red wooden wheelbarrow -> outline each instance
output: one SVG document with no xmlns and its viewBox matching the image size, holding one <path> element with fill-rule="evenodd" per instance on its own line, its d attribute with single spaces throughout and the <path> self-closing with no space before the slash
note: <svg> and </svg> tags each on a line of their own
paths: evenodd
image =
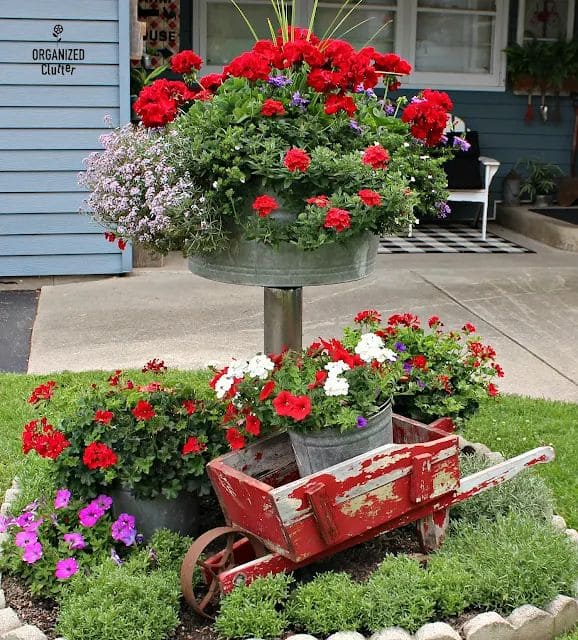
<svg viewBox="0 0 578 640">
<path fill-rule="evenodd" d="M 299 478 L 292 449 L 287 434 L 281 433 L 258 441 L 243 450 L 231 452 L 208 463 L 208 472 L 228 525 L 205 532 L 195 541 L 186 554 L 181 569 L 181 587 L 186 600 L 199 615 L 210 617 L 206 609 L 217 592 L 229 593 L 236 585 L 249 583 L 258 577 L 283 571 L 289 572 L 366 541 L 378 535 L 416 521 L 421 547 L 427 552 L 438 548 L 443 541 L 451 506 L 510 479 L 526 468 L 553 460 L 555 451 L 550 447 L 538 448 L 464 478 L 460 478 L 458 437 L 453 435 L 453 422 L 445 417 L 427 425 L 394 414 L 393 421 L 394 444 L 386 445 L 309 476 Z M 208 588 L 202 597 L 197 598 L 193 586 L 193 575 L 198 565 Z M 225 541 L 224 549 L 209 557 L 205 557 L 206 549 L 222 537 Z"/>
</svg>

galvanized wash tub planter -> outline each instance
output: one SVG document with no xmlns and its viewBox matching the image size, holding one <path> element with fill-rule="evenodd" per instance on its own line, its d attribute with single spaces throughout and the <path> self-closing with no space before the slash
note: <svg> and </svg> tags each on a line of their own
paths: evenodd
<svg viewBox="0 0 578 640">
<path fill-rule="evenodd" d="M 213 280 L 232 284 L 251 285 L 267 287 L 296 287 L 331 284 L 351 281 L 363 278 L 374 272 L 379 238 L 371 233 L 364 233 L 343 244 L 332 243 L 311 251 L 304 251 L 289 243 L 282 243 L 278 248 L 253 240 L 246 240 L 238 236 L 232 238 L 227 249 L 213 254 L 192 256 L 189 260 L 189 270 L 195 274 Z"/>
<path fill-rule="evenodd" d="M 144 536 L 145 540 L 149 539 L 156 530 L 166 528 L 181 535 L 194 536 L 199 532 L 199 499 L 195 493 L 183 492 L 173 499 L 168 499 L 163 496 L 147 499 L 137 499 L 129 489 L 119 489 L 110 493 L 113 500 L 113 510 L 116 517 L 123 513 L 127 513 L 135 516 L 138 532 Z"/>
<path fill-rule="evenodd" d="M 393 442 L 392 413 L 392 405 L 390 400 L 380 407 L 379 411 L 368 418 L 367 425 L 354 431 L 341 432 L 337 429 L 325 429 L 317 432 L 301 433 L 289 431 L 289 436 L 301 478 L 359 455 Z"/>
</svg>

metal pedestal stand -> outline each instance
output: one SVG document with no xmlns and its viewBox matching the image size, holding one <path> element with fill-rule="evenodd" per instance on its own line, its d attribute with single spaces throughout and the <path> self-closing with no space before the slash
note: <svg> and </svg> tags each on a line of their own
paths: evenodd
<svg viewBox="0 0 578 640">
<path fill-rule="evenodd" d="M 297 350 L 302 349 L 302 335 L 303 287 L 286 287 L 280 288 L 264 287 L 264 353 L 280 353 L 284 347 Z"/>
</svg>

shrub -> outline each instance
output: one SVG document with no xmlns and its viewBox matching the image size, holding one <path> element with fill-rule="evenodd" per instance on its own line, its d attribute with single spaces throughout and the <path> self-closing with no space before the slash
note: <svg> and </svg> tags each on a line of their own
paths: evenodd
<svg viewBox="0 0 578 640">
<path fill-rule="evenodd" d="M 499 515 L 495 521 L 483 520 L 477 525 L 467 522 L 452 526 L 451 533 L 442 549 L 431 557 L 428 568 L 428 582 L 437 591 L 438 605 L 440 611 L 457 613 L 461 593 L 466 594 L 468 605 L 508 612 L 517 607 L 528 603 L 539 607 L 560 593 L 572 594 L 572 586 L 578 576 L 578 551 L 562 532 L 555 530 L 550 524 L 537 521 L 533 518 L 514 512 L 504 516 Z"/>
<path fill-rule="evenodd" d="M 232 592 L 222 598 L 219 612 L 214 625 L 216 631 L 221 635 L 227 638 L 242 638 L 252 636 L 262 638 L 279 637 L 287 627 L 287 616 L 281 610 L 288 597 L 290 584 L 294 581 L 292 577 L 281 573 L 257 579 L 249 585 L 236 587 Z"/>
<path fill-rule="evenodd" d="M 458 518 L 462 521 L 474 524 L 482 518 L 488 518 L 494 520 L 501 515 L 506 515 L 513 511 L 543 521 L 551 519 L 554 505 L 552 492 L 541 478 L 532 472 L 527 471 L 500 485 L 460 503 L 453 508 L 451 514 L 453 518 Z M 492 466 L 492 462 L 482 455 L 476 454 L 460 457 L 461 476 L 469 475 Z"/>
<path fill-rule="evenodd" d="M 74 579 L 61 601 L 60 613 L 57 626 L 58 633 L 70 640 L 117 640 L 121 638 L 144 640 L 158 640 L 167 636 L 179 623 L 179 605 L 180 593 L 177 576 L 171 571 L 156 571 L 145 573 L 131 565 L 118 567 L 109 561 L 97 567 L 90 576 L 80 576 Z"/>
<path fill-rule="evenodd" d="M 371 631 L 375 631 L 390 626 L 400 626 L 412 632 L 416 630 L 431 618 L 434 610 L 435 604 L 428 584 L 426 572 L 416 560 L 401 556 L 387 556 L 376 571 L 367 582 L 364 589 L 363 606 L 363 626 Z"/>
<path fill-rule="evenodd" d="M 298 586 L 292 594 L 288 604 L 287 611 L 290 621 L 296 626 L 304 629 L 307 633 L 318 634 L 326 634 L 346 630 L 358 630 L 362 624 L 362 610 L 363 590 L 362 586 L 356 583 L 345 573 L 329 573 L 317 575 L 311 582 Z"/>
<path fill-rule="evenodd" d="M 159 569 L 172 571 L 178 574 L 183 558 L 194 540 L 190 537 L 182 536 L 167 529 L 159 529 L 152 534 L 148 545 L 149 553 L 154 566 Z"/>
</svg>

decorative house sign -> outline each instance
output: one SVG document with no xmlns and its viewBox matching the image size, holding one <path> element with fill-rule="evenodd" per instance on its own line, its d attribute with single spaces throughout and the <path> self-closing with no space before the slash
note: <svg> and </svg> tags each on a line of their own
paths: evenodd
<svg viewBox="0 0 578 640">
<path fill-rule="evenodd" d="M 167 62 L 172 55 L 179 52 L 180 10 L 180 2 L 176 0 L 139 0 L 138 7 L 138 14 L 139 20 L 146 21 L 145 52 L 151 56 L 152 67 L 157 67 Z"/>
<path fill-rule="evenodd" d="M 41 46 L 32 48 L 32 61 L 40 63 L 41 76 L 73 76 L 77 68 L 73 62 L 85 61 L 85 49 L 81 47 L 68 47 L 61 45 L 64 29 L 63 24 L 55 24 L 52 30 L 52 37 L 56 39 L 54 45 Z"/>
<path fill-rule="evenodd" d="M 539 40 L 554 41 L 559 39 L 568 40 L 572 38 L 573 33 L 575 6 L 575 0 L 520 0 L 518 12 L 517 41 L 520 44 L 535 38 Z"/>
</svg>

